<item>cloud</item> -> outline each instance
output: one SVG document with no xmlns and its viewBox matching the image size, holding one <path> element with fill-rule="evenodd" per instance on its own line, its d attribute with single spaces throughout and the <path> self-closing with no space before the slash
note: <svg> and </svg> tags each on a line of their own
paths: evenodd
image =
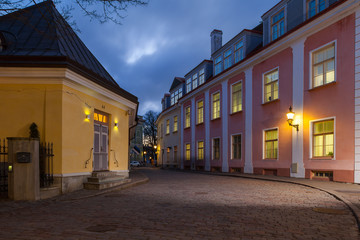
<svg viewBox="0 0 360 240">
<path fill-rule="evenodd" d="M 158 100 L 156 101 L 148 101 L 140 102 L 138 114 L 140 115 L 144 115 L 147 111 L 152 110 L 156 112 L 161 112 L 161 103 L 160 105 Z"/>
</svg>

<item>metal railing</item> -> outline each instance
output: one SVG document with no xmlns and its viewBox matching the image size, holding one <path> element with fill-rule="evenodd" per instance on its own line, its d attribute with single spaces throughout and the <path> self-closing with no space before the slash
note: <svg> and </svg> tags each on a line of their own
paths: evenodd
<svg viewBox="0 0 360 240">
<path fill-rule="evenodd" d="M 53 170 L 53 160 L 54 156 L 53 149 L 53 143 L 47 142 L 49 143 L 40 143 L 39 148 L 39 154 L 40 158 L 39 161 L 40 181 L 40 187 L 42 188 L 49 187 L 54 183 Z"/>
<path fill-rule="evenodd" d="M 0 196 L 3 197 L 7 197 L 8 193 L 8 152 L 7 141 L 4 139 L 0 139 Z"/>
</svg>

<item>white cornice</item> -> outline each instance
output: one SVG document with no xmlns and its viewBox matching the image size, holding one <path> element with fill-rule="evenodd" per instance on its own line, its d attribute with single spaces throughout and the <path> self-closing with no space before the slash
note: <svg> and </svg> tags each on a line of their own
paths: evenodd
<svg viewBox="0 0 360 240">
<path fill-rule="evenodd" d="M 240 72 L 242 72 L 251 67 L 252 67 L 270 57 L 290 47 L 295 42 L 302 39 L 307 37 L 329 26 L 343 18 L 351 14 L 356 12 L 360 5 L 360 0 L 348 0 L 328 12 L 317 18 L 288 35 L 271 45 L 267 47 L 260 52 L 251 57 L 238 65 L 221 74 L 214 79 L 210 82 L 203 85 L 194 90 L 188 94 L 184 95 L 180 100 L 179 98 L 179 103 L 181 104 L 191 98 L 203 91 L 212 87 L 225 79 L 228 79 L 234 76 Z"/>
</svg>

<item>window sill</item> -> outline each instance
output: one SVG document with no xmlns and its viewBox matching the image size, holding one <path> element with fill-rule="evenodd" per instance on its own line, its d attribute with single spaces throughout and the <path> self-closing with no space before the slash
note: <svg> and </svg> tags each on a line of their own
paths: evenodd
<svg viewBox="0 0 360 240">
<path fill-rule="evenodd" d="M 265 105 L 269 104 L 280 101 L 279 97 L 278 99 L 270 100 L 272 101 L 263 102 L 262 105 Z"/>
<path fill-rule="evenodd" d="M 177 133 L 179 131 L 173 131 L 173 134 Z"/>
<path fill-rule="evenodd" d="M 231 159 L 229 160 L 231 161 L 241 161 L 241 158 L 233 158 Z"/>
<path fill-rule="evenodd" d="M 313 157 L 309 160 L 318 160 L 322 161 L 327 160 L 335 160 L 335 158 L 333 157 Z"/>
<path fill-rule="evenodd" d="M 212 121 L 216 121 L 221 119 L 221 117 L 217 117 L 219 118 L 214 118 L 210 120 Z"/>
<path fill-rule="evenodd" d="M 324 88 L 327 87 L 331 86 L 336 84 L 336 81 L 332 81 L 334 82 L 327 83 L 316 87 L 310 88 L 308 90 L 309 92 L 314 91 L 315 91 L 324 87 Z"/>
<path fill-rule="evenodd" d="M 237 114 L 242 113 L 243 110 L 241 110 L 239 111 L 230 113 L 229 115 L 232 116 Z"/>
<path fill-rule="evenodd" d="M 278 161 L 278 159 L 261 159 L 264 161 Z"/>
<path fill-rule="evenodd" d="M 171 135 L 170 134 L 170 133 L 166 133 L 165 136 Z"/>
<path fill-rule="evenodd" d="M 190 129 L 190 127 L 184 127 L 184 130 Z"/>
<path fill-rule="evenodd" d="M 201 123 L 197 123 L 196 126 L 200 126 L 205 124 L 203 123 L 202 121 Z"/>
</svg>

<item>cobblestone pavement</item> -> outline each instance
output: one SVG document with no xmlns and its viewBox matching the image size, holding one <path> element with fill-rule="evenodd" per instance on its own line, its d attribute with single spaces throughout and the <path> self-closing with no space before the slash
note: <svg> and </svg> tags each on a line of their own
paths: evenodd
<svg viewBox="0 0 360 240">
<path fill-rule="evenodd" d="M 136 170 L 147 175 L 150 179 L 149 183 L 118 191 L 108 192 L 97 196 L 75 200 L 60 198 L 35 202 L 11 203 L 4 204 L 0 202 L 0 239 L 162 239 L 300 239 L 360 239 L 354 217 L 345 205 L 327 193 L 302 186 L 292 184 L 258 180 L 199 174 L 153 169 Z"/>
</svg>

